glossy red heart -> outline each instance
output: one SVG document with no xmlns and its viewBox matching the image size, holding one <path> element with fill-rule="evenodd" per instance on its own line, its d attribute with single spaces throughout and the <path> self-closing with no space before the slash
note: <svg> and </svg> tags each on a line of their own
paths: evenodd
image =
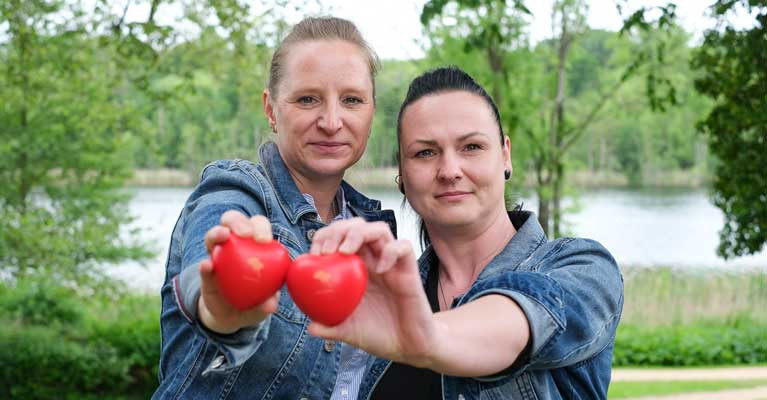
<svg viewBox="0 0 767 400">
<path fill-rule="evenodd" d="M 294 260 L 287 277 L 288 290 L 295 304 L 311 319 L 328 326 L 338 325 L 346 319 L 354 310 L 362 299 L 366 288 L 368 275 L 364 264 L 361 258 L 355 254 L 334 253 L 325 255 L 305 254 L 298 257 Z"/>
<path fill-rule="evenodd" d="M 241 237 L 232 233 L 225 242 L 214 247 L 211 256 L 217 282 L 219 289 L 226 300 L 239 310 L 243 311 L 258 305 L 262 303 L 277 291 L 284 283 L 291 264 L 291 259 L 286 249 L 277 241 L 257 242 L 251 238 Z"/>
</svg>

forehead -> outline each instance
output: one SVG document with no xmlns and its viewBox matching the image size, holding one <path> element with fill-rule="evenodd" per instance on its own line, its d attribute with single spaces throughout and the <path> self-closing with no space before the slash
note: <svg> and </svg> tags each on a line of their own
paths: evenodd
<svg viewBox="0 0 767 400">
<path fill-rule="evenodd" d="M 401 141 L 408 142 L 419 140 L 436 140 L 442 138 L 449 138 L 458 137 L 471 132 L 479 132 L 494 135 L 500 135 L 499 129 L 490 105 L 483 98 L 478 95 L 464 91 L 450 91 L 425 96 L 414 102 L 406 108 L 403 114 L 401 124 Z"/>
<path fill-rule="evenodd" d="M 320 87 L 330 84 L 341 85 L 349 89 L 366 90 L 372 90 L 372 83 L 369 66 L 363 50 L 353 43 L 340 40 L 311 40 L 294 44 L 286 54 L 283 77 L 280 86 L 285 90 L 293 90 L 301 88 Z"/>
</svg>

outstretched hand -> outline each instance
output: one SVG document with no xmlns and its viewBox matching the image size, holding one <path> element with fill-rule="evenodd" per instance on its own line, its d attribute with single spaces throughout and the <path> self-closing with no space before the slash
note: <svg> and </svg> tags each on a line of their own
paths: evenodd
<svg viewBox="0 0 767 400">
<path fill-rule="evenodd" d="M 394 239 L 387 224 L 380 222 L 367 222 L 359 218 L 340 221 L 318 231 L 314 237 L 311 252 L 317 254 L 325 254 L 337 251 L 345 253 L 357 253 L 363 260 L 369 272 L 368 288 L 360 304 L 346 321 L 332 328 L 313 322 L 309 327 L 309 332 L 316 336 L 343 341 L 377 356 L 418 366 L 427 366 L 432 352 L 433 339 L 437 326 L 423 288 L 411 242 Z"/>
<path fill-rule="evenodd" d="M 198 313 L 200 321 L 209 329 L 218 333 L 227 334 L 235 332 L 243 327 L 256 325 L 262 321 L 270 314 L 277 310 L 279 298 L 279 291 L 256 307 L 243 311 L 238 310 L 225 299 L 219 290 L 215 280 L 215 271 L 209 258 L 200 263 L 199 270 L 201 281 L 201 293 L 198 303 Z M 205 245 L 210 255 L 213 247 L 226 241 L 232 232 L 243 237 L 253 237 L 255 241 L 266 242 L 272 240 L 271 223 L 267 218 L 261 215 L 254 216 L 250 219 L 240 212 L 229 210 L 222 215 L 220 224 L 210 229 L 205 236 Z"/>
</svg>

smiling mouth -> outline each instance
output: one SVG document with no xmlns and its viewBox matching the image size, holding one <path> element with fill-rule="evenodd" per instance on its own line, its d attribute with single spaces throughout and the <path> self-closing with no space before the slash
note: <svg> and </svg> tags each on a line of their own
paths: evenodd
<svg viewBox="0 0 767 400">
<path fill-rule="evenodd" d="M 308 143 L 312 146 L 319 149 L 326 151 L 335 151 L 345 146 L 345 144 L 340 142 L 327 142 L 323 141 L 321 142 L 314 142 Z"/>
<path fill-rule="evenodd" d="M 460 191 L 451 191 L 449 192 L 444 192 L 437 195 L 436 198 L 449 198 L 447 199 L 462 197 L 462 196 L 470 194 L 470 192 Z"/>
</svg>

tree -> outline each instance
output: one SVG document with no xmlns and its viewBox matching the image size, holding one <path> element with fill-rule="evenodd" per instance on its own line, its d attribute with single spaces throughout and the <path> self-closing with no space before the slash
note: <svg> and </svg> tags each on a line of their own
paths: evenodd
<svg viewBox="0 0 767 400">
<path fill-rule="evenodd" d="M 67 15 L 70 11 L 59 2 L 9 0 L 0 4 L 0 26 L 7 25 L 7 32 L 0 37 L 0 100 L 0 262 L 0 270 L 4 275 L 19 278 L 39 272 L 45 272 L 56 278 L 83 282 L 99 274 L 98 264 L 146 257 L 149 253 L 128 233 L 120 228 L 131 220 L 126 203 L 127 196 L 120 189 L 130 173 L 127 122 L 126 114 L 113 99 L 121 81 L 109 49 L 88 35 L 80 14 Z"/>
<path fill-rule="evenodd" d="M 767 146 L 767 65 L 767 0 L 719 0 L 711 6 L 712 13 L 719 19 L 717 27 L 706 32 L 703 43 L 695 54 L 691 64 L 704 74 L 695 82 L 696 89 L 714 100 L 714 107 L 705 119 L 699 123 L 699 129 L 707 136 L 710 150 L 717 158 L 711 190 L 714 204 L 724 212 L 725 224 L 720 234 L 719 254 L 726 258 L 759 252 L 767 241 Z M 727 16 L 738 8 L 745 9 L 754 18 L 752 27 L 740 29 L 727 22 Z"/>
<path fill-rule="evenodd" d="M 587 30 L 585 22 L 586 6 L 584 0 L 556 0 L 553 5 L 552 21 L 555 28 L 554 37 L 529 50 L 523 30 L 525 16 L 530 14 L 522 1 L 488 0 L 431 0 L 424 7 L 421 17 L 423 25 L 442 41 L 434 43 L 439 46 L 445 45 L 445 38 L 462 41 L 465 54 L 481 53 L 490 72 L 484 76 L 501 110 L 505 130 L 513 138 L 520 133 L 525 140 L 537 184 L 535 188 L 539 199 L 538 218 L 545 232 L 556 238 L 561 235 L 562 201 L 566 180 L 565 163 L 569 152 L 597 120 L 604 108 L 628 79 L 638 73 L 641 67 L 646 68 L 649 76 L 647 90 L 652 91 L 651 100 L 661 97 L 655 93 L 668 86 L 666 80 L 656 74 L 653 68 L 651 49 L 639 49 L 633 59 L 617 68 L 620 72 L 609 81 L 599 80 L 597 90 L 586 106 L 571 107 L 569 101 L 582 87 L 568 88 L 569 75 L 573 63 L 571 49 Z M 630 29 L 635 25 L 644 30 L 673 22 L 665 14 L 653 22 L 645 20 L 643 14 L 632 14 L 628 19 L 634 23 L 621 32 L 634 36 L 641 45 L 642 36 Z M 433 22 L 437 17 L 448 14 L 451 22 L 439 24 Z M 524 60 L 523 56 L 531 54 L 540 61 Z M 663 98 L 674 100 L 673 93 Z M 657 106 L 661 108 L 665 104 L 658 101 Z M 673 6 L 666 11 L 673 14 Z"/>
</svg>

